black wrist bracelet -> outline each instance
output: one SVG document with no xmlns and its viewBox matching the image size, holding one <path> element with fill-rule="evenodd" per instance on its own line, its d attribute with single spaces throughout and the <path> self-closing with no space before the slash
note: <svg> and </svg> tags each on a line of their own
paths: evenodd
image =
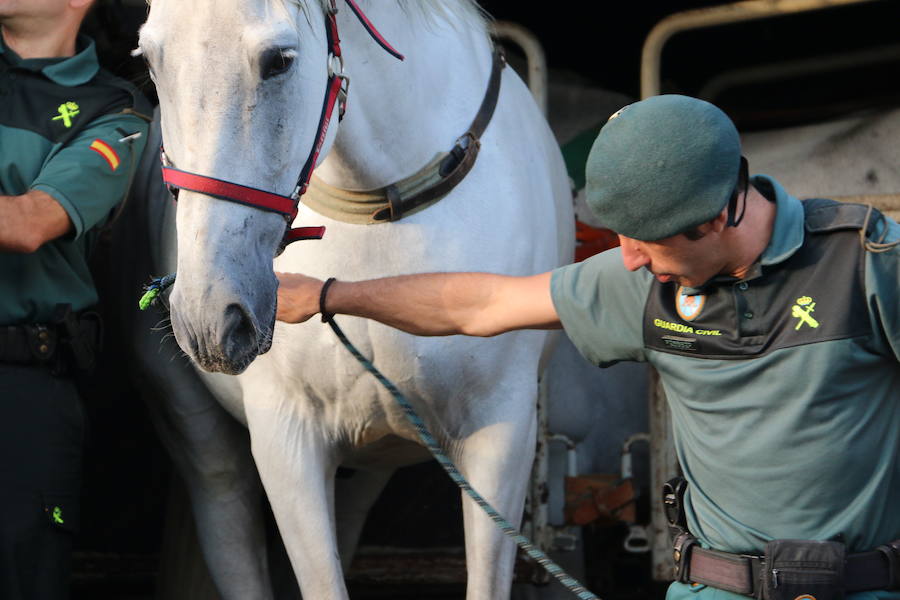
<svg viewBox="0 0 900 600">
<path fill-rule="evenodd" d="M 337 279 L 333 277 L 329 277 L 324 283 L 320 291 L 319 302 L 319 311 L 321 314 L 321 319 L 323 323 L 331 322 L 335 314 L 326 311 L 325 306 L 326 295 L 329 287 Z"/>
</svg>

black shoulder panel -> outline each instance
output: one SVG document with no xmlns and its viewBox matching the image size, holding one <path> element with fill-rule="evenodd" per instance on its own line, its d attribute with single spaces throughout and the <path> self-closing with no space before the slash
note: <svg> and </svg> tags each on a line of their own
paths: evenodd
<svg viewBox="0 0 900 600">
<path fill-rule="evenodd" d="M 759 276 L 743 282 L 726 282 L 708 286 L 702 295 L 690 297 L 680 295 L 677 284 L 653 282 L 643 316 L 645 348 L 664 352 L 709 359 L 733 359 L 752 358 L 781 348 L 868 335 L 871 331 L 864 293 L 864 251 L 860 243 L 858 232 L 865 222 L 868 207 L 816 200 L 804 202 L 807 231 L 803 245 L 788 259 L 779 264 L 762 267 Z"/>
<path fill-rule="evenodd" d="M 54 143 L 64 143 L 76 136 L 81 129 L 96 118 L 135 107 L 135 95 L 125 86 L 111 76 L 100 74 L 85 84 L 72 87 L 61 86 L 49 80 L 41 74 L 24 69 L 7 68 L 0 70 L 0 98 L 3 108 L 0 112 L 0 124 L 12 128 L 31 130 Z"/>
<path fill-rule="evenodd" d="M 821 233 L 846 229 L 858 230 L 866 225 L 866 217 L 870 210 L 868 206 L 860 204 L 839 202 L 834 200 L 818 199 L 809 199 L 803 201 L 806 218 L 805 225 L 806 230 L 813 233 Z M 876 221 L 882 214 L 873 208 L 870 222 Z"/>
</svg>

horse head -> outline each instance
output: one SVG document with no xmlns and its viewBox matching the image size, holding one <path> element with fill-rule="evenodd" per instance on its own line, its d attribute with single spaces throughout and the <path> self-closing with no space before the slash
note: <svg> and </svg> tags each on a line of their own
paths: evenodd
<svg viewBox="0 0 900 600">
<path fill-rule="evenodd" d="M 193 2 L 153 0 L 146 23 L 140 32 L 140 46 L 158 90 L 165 155 L 177 169 L 287 197 L 293 192 L 301 169 L 313 149 L 328 145 L 333 136 L 320 140 L 318 128 L 332 60 L 326 40 L 327 2 L 261 2 L 257 0 L 205 0 Z M 237 374 L 270 348 L 274 323 L 277 284 L 271 261 L 282 245 L 286 216 L 186 188 L 179 190 L 177 215 L 178 277 L 170 299 L 172 328 L 180 347 L 204 370 Z"/>
</svg>

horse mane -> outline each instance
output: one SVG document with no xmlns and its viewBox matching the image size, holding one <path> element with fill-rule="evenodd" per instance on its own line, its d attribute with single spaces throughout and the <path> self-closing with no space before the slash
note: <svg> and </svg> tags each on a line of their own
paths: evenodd
<svg viewBox="0 0 900 600">
<path fill-rule="evenodd" d="M 405 12 L 418 12 L 420 17 L 429 23 L 433 23 L 435 19 L 442 19 L 451 22 L 462 22 L 466 27 L 486 29 L 489 21 L 488 15 L 478 4 L 476 0 L 452 0 L 432 1 L 412 0 L 399 0 L 401 6 Z"/>
<path fill-rule="evenodd" d="M 460 22 L 467 28 L 482 29 L 487 30 L 491 19 L 489 15 L 482 9 L 476 0 L 396 0 L 407 14 L 416 13 L 428 25 L 434 25 L 437 20 L 441 20 L 454 24 Z M 293 4 L 305 11 L 305 0 L 274 0 L 274 4 L 283 9 L 289 4 Z M 326 10 L 329 5 L 329 0 L 319 0 L 322 9 Z M 153 0 L 145 0 L 149 7 Z"/>
<path fill-rule="evenodd" d="M 462 23 L 466 28 L 487 29 L 490 18 L 475 0 L 397 0 L 402 10 L 413 18 L 418 18 L 428 25 L 433 25 L 440 20 L 453 24 Z M 302 11 L 307 0 L 273 0 L 283 7 L 289 4 L 298 5 Z M 319 0 L 323 10 L 328 8 L 329 0 Z"/>
</svg>

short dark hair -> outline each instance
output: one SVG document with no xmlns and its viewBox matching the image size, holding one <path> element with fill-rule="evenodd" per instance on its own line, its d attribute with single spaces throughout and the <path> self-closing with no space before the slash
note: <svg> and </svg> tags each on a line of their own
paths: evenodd
<svg viewBox="0 0 900 600">
<path fill-rule="evenodd" d="M 696 241 L 700 239 L 706 235 L 700 231 L 700 227 L 699 225 L 692 228 L 682 233 L 686 238 L 691 241 Z"/>
</svg>

